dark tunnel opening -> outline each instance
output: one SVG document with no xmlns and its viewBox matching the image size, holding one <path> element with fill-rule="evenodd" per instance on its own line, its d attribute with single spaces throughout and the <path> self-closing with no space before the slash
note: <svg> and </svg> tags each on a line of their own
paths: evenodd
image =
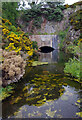
<svg viewBox="0 0 82 120">
<path fill-rule="evenodd" d="M 48 53 L 53 51 L 55 49 L 49 46 L 43 46 L 39 48 L 40 50 L 40 52 L 44 53 Z"/>
</svg>

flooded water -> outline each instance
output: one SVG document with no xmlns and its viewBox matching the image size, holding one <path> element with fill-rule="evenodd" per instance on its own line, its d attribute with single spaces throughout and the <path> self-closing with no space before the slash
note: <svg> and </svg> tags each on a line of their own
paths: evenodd
<svg viewBox="0 0 82 120">
<path fill-rule="evenodd" d="M 79 117 L 75 114 L 78 112 L 80 112 L 80 104 L 76 101 L 81 98 L 80 94 L 81 92 L 80 88 L 80 84 L 77 82 L 75 82 L 72 80 L 76 78 L 72 78 L 65 75 L 63 71 L 64 69 L 65 61 L 66 63 L 71 56 L 72 58 L 72 56 L 61 51 L 55 50 L 53 52 L 49 53 L 40 53 L 40 55 L 38 59 L 38 61 L 44 62 L 48 62 L 48 65 L 34 66 L 35 67 L 30 66 L 29 68 L 27 65 L 26 70 L 24 77 L 17 83 L 11 85 L 14 86 L 14 93 L 8 98 L 3 101 L 3 105 L 2 106 L 3 110 L 2 115 L 3 113 L 3 118 L 77 118 Z"/>
</svg>

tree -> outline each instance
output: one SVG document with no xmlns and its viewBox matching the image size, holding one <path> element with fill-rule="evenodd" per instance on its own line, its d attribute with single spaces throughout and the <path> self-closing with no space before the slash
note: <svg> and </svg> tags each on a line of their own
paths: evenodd
<svg viewBox="0 0 82 120">
<path fill-rule="evenodd" d="M 28 3 L 29 6 L 30 4 L 31 9 L 40 9 L 42 7 L 42 3 L 41 2 L 38 4 L 35 2 L 31 2 L 33 3 Z"/>
<path fill-rule="evenodd" d="M 19 7 L 18 4 L 18 2 L 3 2 L 2 5 L 2 17 L 9 20 L 13 25 L 16 25 L 16 23 L 15 23 L 18 16 L 19 15 L 18 12 L 17 8 Z"/>
<path fill-rule="evenodd" d="M 63 5 L 64 2 L 47 2 L 47 3 L 50 8 L 54 8 L 58 6 Z"/>
</svg>

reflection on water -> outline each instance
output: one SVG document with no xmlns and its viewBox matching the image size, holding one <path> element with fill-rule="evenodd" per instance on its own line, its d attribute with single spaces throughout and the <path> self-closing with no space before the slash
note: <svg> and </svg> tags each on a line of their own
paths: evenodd
<svg viewBox="0 0 82 120">
<path fill-rule="evenodd" d="M 52 59 L 52 52 L 48 53 L 40 53 L 39 61 L 43 62 L 47 62 L 51 63 Z"/>
<path fill-rule="evenodd" d="M 52 53 L 52 60 L 53 62 L 57 62 L 59 59 L 59 53 L 58 55 L 59 51 L 60 50 L 54 50 Z"/>
<path fill-rule="evenodd" d="M 53 52 L 45 53 L 40 53 L 39 59 L 38 60 L 42 62 L 56 63 L 58 63 L 60 60 L 60 64 L 62 61 L 63 63 L 69 59 L 69 57 L 72 57 L 72 55 L 64 53 L 62 50 L 61 52 L 57 49 L 55 50 L 51 51 Z"/>
<path fill-rule="evenodd" d="M 60 50 L 54 50 L 54 51 L 47 53 L 40 53 L 39 61 L 43 62 L 47 62 L 52 63 L 53 62 L 57 62 L 59 58 L 59 56 L 58 51 Z"/>
<path fill-rule="evenodd" d="M 80 89 L 80 85 L 72 80 L 74 79 L 64 75 L 63 70 L 64 66 L 64 62 L 69 58 L 69 55 L 64 54 L 63 52 L 59 52 L 53 51 L 51 54 L 49 53 L 50 56 L 48 58 L 48 53 L 46 54 L 42 54 L 42 59 L 40 55 L 39 61 L 48 61 L 50 65 L 46 65 L 26 68 L 26 73 L 23 79 L 17 83 L 16 84 L 12 84 L 15 88 L 13 95 L 4 101 L 3 102 L 3 118 L 9 118 L 7 117 L 14 118 L 71 118 L 78 117 L 75 113 L 79 111 L 79 107 L 76 105 L 75 104 L 79 98 L 80 94 L 79 93 Z M 54 62 L 52 64 L 52 61 L 56 61 Z M 62 63 L 63 60 L 63 65 Z"/>
</svg>

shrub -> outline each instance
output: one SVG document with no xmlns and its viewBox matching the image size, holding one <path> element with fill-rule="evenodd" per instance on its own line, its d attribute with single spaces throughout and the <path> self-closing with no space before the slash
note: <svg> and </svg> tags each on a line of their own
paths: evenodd
<svg viewBox="0 0 82 120">
<path fill-rule="evenodd" d="M 80 61 L 78 61 L 74 58 L 72 59 L 70 58 L 67 64 L 66 62 L 65 65 L 64 72 L 67 73 L 68 73 L 75 77 L 80 79 Z M 79 81 L 80 83 L 80 80 Z"/>
<path fill-rule="evenodd" d="M 2 2 L 2 14 L 3 12 L 2 16 L 3 18 L 8 19 L 9 19 L 9 20 L 13 25 L 17 26 L 16 21 L 16 20 L 19 16 L 19 11 L 16 9 L 20 6 L 18 6 L 18 2 Z"/>
<path fill-rule="evenodd" d="M 70 44 L 67 46 L 67 48 L 69 52 L 74 54 L 75 55 L 80 54 L 80 46 L 76 45 L 77 46 Z"/>
<path fill-rule="evenodd" d="M 38 51 L 38 46 L 36 41 L 32 41 L 32 45 L 34 50 L 36 48 Z"/>
<path fill-rule="evenodd" d="M 66 7 L 62 5 L 58 5 L 60 6 L 56 6 L 62 10 L 66 9 L 64 8 Z"/>
<path fill-rule="evenodd" d="M 66 35 L 66 31 L 60 31 L 58 35 L 59 35 L 60 41 L 59 45 L 60 49 L 61 51 L 64 46 L 64 43 L 63 45 Z"/>
<path fill-rule="evenodd" d="M 79 10 L 77 11 L 71 15 L 69 19 L 70 21 L 70 23 L 76 31 L 79 30 L 81 30 L 82 31 L 81 23 L 82 25 L 81 20 L 81 18 L 82 10 Z"/>
<path fill-rule="evenodd" d="M 42 13 L 44 14 L 42 15 L 48 15 L 49 14 L 48 11 L 44 10 Z"/>
<path fill-rule="evenodd" d="M 54 16 L 51 15 L 47 17 L 48 22 L 49 21 L 52 21 L 54 17 Z"/>
<path fill-rule="evenodd" d="M 47 8 L 42 11 L 40 10 L 42 9 L 37 9 L 33 8 L 31 9 L 25 10 L 21 18 L 26 22 L 28 22 L 27 26 L 28 24 L 29 26 L 29 23 L 32 19 L 34 21 L 33 24 L 35 26 L 39 28 L 40 26 L 41 28 L 41 24 L 43 21 L 42 20 L 42 16 L 44 16 L 47 20 L 52 21 L 53 20 L 57 21 L 61 21 L 63 18 L 63 14 L 60 8 L 54 8 L 56 9 L 51 8 Z"/>
<path fill-rule="evenodd" d="M 14 91 L 14 87 L 13 87 L 9 85 L 7 87 L 3 88 L 0 89 L 0 101 L 1 101 L 10 96 Z"/>
<path fill-rule="evenodd" d="M 26 63 L 20 55 L 17 55 L 17 53 L 15 51 L 7 52 L 5 50 L 1 52 L 3 53 L 2 54 L 4 58 L 4 62 L 2 64 L 2 78 L 3 84 L 4 86 L 8 84 L 9 83 L 13 82 L 15 79 L 15 77 L 19 78 L 21 74 L 22 76 L 24 74 L 24 70 Z"/>
<path fill-rule="evenodd" d="M 35 26 L 38 28 L 42 27 L 41 26 L 42 21 L 43 23 L 42 17 L 38 17 L 34 19 L 33 24 Z"/>
<path fill-rule="evenodd" d="M 61 30 L 58 34 L 60 41 L 59 46 L 61 51 L 64 47 L 64 43 L 66 42 L 66 36 L 69 29 L 69 26 L 66 30 L 62 31 Z"/>
<path fill-rule="evenodd" d="M 12 24 L 9 28 L 10 31 L 12 31 L 16 32 L 17 28 L 13 25 Z"/>
<path fill-rule="evenodd" d="M 28 53 L 30 57 L 33 53 L 32 43 L 31 43 L 30 39 L 29 39 L 27 34 L 22 31 L 19 27 L 17 28 L 13 26 L 12 25 L 8 20 L 2 18 L 3 21 L 2 26 L 3 24 L 2 35 L 2 40 L 5 44 L 6 46 L 7 44 L 7 48 L 5 45 L 3 48 L 6 47 L 5 49 L 9 51 L 15 50 L 16 52 L 20 53 L 21 50 L 27 53 L 27 55 Z"/>
</svg>

